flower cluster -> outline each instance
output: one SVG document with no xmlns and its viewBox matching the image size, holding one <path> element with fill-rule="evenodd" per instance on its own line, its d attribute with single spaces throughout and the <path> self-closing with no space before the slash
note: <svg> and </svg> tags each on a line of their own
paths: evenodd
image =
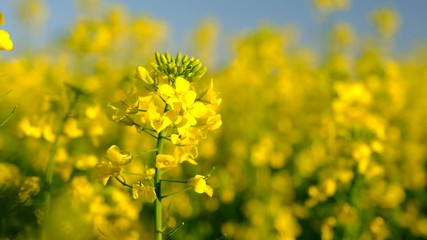
<svg viewBox="0 0 427 240">
<path fill-rule="evenodd" d="M 127 92 L 126 99 L 108 104 L 108 115 L 111 120 L 117 123 L 129 126 L 134 126 L 138 132 L 145 132 L 160 141 L 168 140 L 166 152 L 158 145 L 155 163 L 150 166 L 159 169 L 167 169 L 176 167 L 185 162 L 195 165 L 197 164 L 199 142 L 207 137 L 208 132 L 219 128 L 222 124 L 221 115 L 216 112 L 222 100 L 214 90 L 212 80 L 206 89 L 202 91 L 196 91 L 196 83 L 206 72 L 206 67 L 203 67 L 199 60 L 178 54 L 173 59 L 168 52 L 164 54 L 155 53 L 156 62 L 152 62 L 150 70 L 141 66 L 137 67 L 135 75 L 136 82 L 134 87 Z M 124 161 L 122 155 L 118 155 L 120 159 L 110 158 L 110 150 L 117 153 L 117 147 L 113 146 L 107 152 L 107 156 L 96 167 L 98 179 L 105 184 L 110 176 L 116 177 L 121 175 L 122 167 L 130 162 L 131 155 Z M 138 197 L 138 191 L 147 189 L 139 182 L 132 186 L 134 199 Z M 195 192 L 204 193 L 198 183 Z M 206 190 L 208 195 L 212 196 L 213 190 Z M 189 185 L 194 186 L 193 181 L 189 181 Z M 148 176 L 144 179 L 149 179 L 153 176 Z"/>
</svg>

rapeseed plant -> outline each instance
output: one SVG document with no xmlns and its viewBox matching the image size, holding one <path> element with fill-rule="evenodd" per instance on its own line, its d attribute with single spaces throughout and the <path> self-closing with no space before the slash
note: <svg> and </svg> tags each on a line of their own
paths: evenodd
<svg viewBox="0 0 427 240">
<path fill-rule="evenodd" d="M 195 83 L 207 72 L 199 60 L 178 53 L 173 59 L 167 51 L 165 54 L 155 53 L 155 62 L 151 63 L 150 71 L 141 66 L 137 67 L 135 75 L 136 80 L 135 85 L 127 94 L 126 99 L 108 104 L 108 116 L 114 122 L 128 126 L 135 127 L 138 132 L 144 132 L 156 139 L 156 148 L 144 151 L 136 155 L 121 151 L 118 147 L 114 145 L 108 149 L 103 161 L 96 165 L 96 175 L 99 181 L 105 185 L 112 176 L 123 185 L 131 189 L 132 197 L 137 200 L 141 196 L 146 202 L 155 202 L 155 239 L 161 239 L 164 234 L 172 235 L 176 230 L 165 231 L 162 219 L 163 214 L 162 199 L 171 195 L 162 193 L 162 182 L 186 183 L 198 193 L 205 193 L 212 198 L 213 190 L 206 182 L 207 176 L 197 175 L 187 181 L 181 180 L 173 180 L 162 177 L 166 172 L 187 162 L 193 165 L 197 165 L 198 148 L 199 142 L 207 137 L 207 133 L 222 126 L 221 117 L 216 111 L 221 102 L 220 98 L 213 88 L 213 80 L 208 88 L 202 91 L 196 91 Z M 131 172 L 131 174 L 141 176 L 141 179 L 131 185 L 127 183 L 123 169 L 132 160 L 138 157 L 144 159 L 145 170 L 140 173 Z M 151 152 L 156 152 L 153 160 L 142 155 Z"/>
</svg>

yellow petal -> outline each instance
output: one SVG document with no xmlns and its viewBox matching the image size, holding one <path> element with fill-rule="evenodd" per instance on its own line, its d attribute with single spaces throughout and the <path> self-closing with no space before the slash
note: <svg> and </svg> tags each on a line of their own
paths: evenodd
<svg viewBox="0 0 427 240">
<path fill-rule="evenodd" d="M 175 88 L 177 93 L 183 93 L 189 90 L 190 86 L 190 83 L 188 81 L 181 77 L 177 77 L 175 81 Z"/>
<path fill-rule="evenodd" d="M 206 186 L 205 193 L 210 197 L 214 196 L 213 195 L 213 188 L 211 186 L 207 185 Z"/>
<path fill-rule="evenodd" d="M 200 175 L 196 175 L 196 176 L 188 180 L 188 185 L 193 186 L 196 193 L 205 193 L 206 187 L 206 181 L 204 177 L 205 176 Z"/>
<path fill-rule="evenodd" d="M 207 109 L 204 103 L 200 102 L 195 102 L 197 103 L 194 103 L 190 112 L 195 118 L 201 118 L 207 115 Z"/>
<path fill-rule="evenodd" d="M 82 129 L 79 128 L 77 119 L 69 119 L 65 124 L 64 132 L 68 137 L 73 138 L 77 138 L 83 136 L 84 133 Z"/>
<path fill-rule="evenodd" d="M 132 187 L 132 198 L 134 199 L 138 199 L 139 197 L 140 183 L 136 183 L 138 184 L 133 184 Z"/>
<path fill-rule="evenodd" d="M 164 117 L 156 119 L 152 119 L 151 122 L 151 126 L 155 129 L 157 133 L 159 133 L 165 129 L 172 123 L 170 119 L 166 116 L 164 116 Z"/>
<path fill-rule="evenodd" d="M 193 105 L 196 99 L 197 95 L 194 91 L 189 91 L 185 93 L 183 100 L 184 105 L 187 107 L 189 107 Z"/>
<path fill-rule="evenodd" d="M 4 30 L 0 29 L 0 50 L 13 50 L 13 43 L 8 32 Z"/>
<path fill-rule="evenodd" d="M 128 153 L 123 153 L 121 152 L 119 147 L 115 145 L 112 145 L 107 151 L 107 153 L 106 158 L 115 165 L 124 165 L 128 163 L 129 163 L 132 158 L 132 157 L 133 156 Z"/>
<path fill-rule="evenodd" d="M 157 198 L 157 196 L 154 188 L 150 186 L 145 186 L 142 191 L 142 195 L 143 199 L 147 202 L 154 202 Z"/>
<path fill-rule="evenodd" d="M 178 165 L 178 161 L 176 160 L 174 156 L 166 154 L 158 154 L 156 157 L 156 167 L 159 168 L 170 168 L 175 167 Z"/>
<path fill-rule="evenodd" d="M 171 97 L 174 97 L 175 95 L 175 91 L 170 85 L 166 84 L 163 84 L 159 86 L 158 92 L 162 99 L 166 100 Z"/>
</svg>

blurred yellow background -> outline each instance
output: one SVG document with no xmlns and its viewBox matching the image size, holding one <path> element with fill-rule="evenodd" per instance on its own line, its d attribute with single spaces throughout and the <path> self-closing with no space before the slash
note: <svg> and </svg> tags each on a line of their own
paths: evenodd
<svg viewBox="0 0 427 240">
<path fill-rule="evenodd" d="M 271 23 L 259 24 L 225 38 L 221 35 L 221 22 L 214 18 L 207 18 L 185 34 L 184 50 L 174 40 L 172 23 L 145 15 L 135 14 L 124 5 L 109 5 L 87 0 L 76 7 L 75 17 L 59 35 L 46 34 L 49 39 L 41 44 L 24 44 L 42 31 L 50 6 L 41 0 L 32 0 L 30 4 L 20 0 L 13 3 L 23 24 L 9 24 L 10 13 L 3 10 L 4 24 L 0 28 L 6 29 L 13 43 L 14 52 L 0 51 L 0 239 L 39 239 L 46 202 L 42 194 L 46 191 L 52 192 L 50 220 L 43 225 L 47 239 L 153 239 L 154 209 L 151 203 L 133 199 L 130 191 L 118 182 L 110 181 L 105 187 L 97 181 L 94 169 L 112 144 L 132 154 L 154 147 L 149 135 L 137 132 L 134 128 L 116 124 L 107 118 L 107 104 L 122 100 L 135 82 L 134 74 L 138 65 L 149 68 L 156 52 L 170 51 L 174 57 L 177 51 L 186 51 L 208 67 L 207 74 L 196 83 L 207 88 L 212 80 L 222 102 L 218 111 L 222 116 L 222 127 L 214 131 L 199 145 L 197 166 L 185 163 L 167 173 L 171 177 L 188 179 L 197 173 L 210 174 L 208 181 L 214 192 L 212 197 L 189 192 L 174 195 L 164 199 L 164 220 L 168 230 L 185 222 L 169 239 L 427 239 L 427 145 L 427 84 L 427 48 L 412 42 L 402 51 L 396 38 L 405 20 L 397 8 L 387 6 L 369 9 L 356 28 L 352 23 L 340 19 L 340 12 L 350 11 L 353 3 L 348 0 L 321 0 L 307 1 L 308 12 L 316 16 L 316 46 L 305 45 L 296 26 L 285 27 Z M 45 182 L 49 158 L 55 161 L 52 186 Z M 143 162 L 133 161 L 123 171 L 144 173 Z M 165 184 L 164 192 L 175 192 L 186 187 L 178 184 Z M 372 30 L 364 34 L 358 32 L 359 24 L 369 26 Z M 127 175 L 126 180 L 131 181 L 138 176 Z M 24 34 L 18 30 L 31 29 Z"/>
</svg>

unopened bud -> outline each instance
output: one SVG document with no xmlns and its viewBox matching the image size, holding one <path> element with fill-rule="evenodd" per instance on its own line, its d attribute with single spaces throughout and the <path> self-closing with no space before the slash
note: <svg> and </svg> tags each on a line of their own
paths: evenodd
<svg viewBox="0 0 427 240">
<path fill-rule="evenodd" d="M 154 81 L 149 74 L 149 72 L 144 67 L 140 66 L 138 66 L 136 72 L 135 76 L 139 79 L 140 79 L 148 85 L 150 85 L 154 84 Z"/>
</svg>

